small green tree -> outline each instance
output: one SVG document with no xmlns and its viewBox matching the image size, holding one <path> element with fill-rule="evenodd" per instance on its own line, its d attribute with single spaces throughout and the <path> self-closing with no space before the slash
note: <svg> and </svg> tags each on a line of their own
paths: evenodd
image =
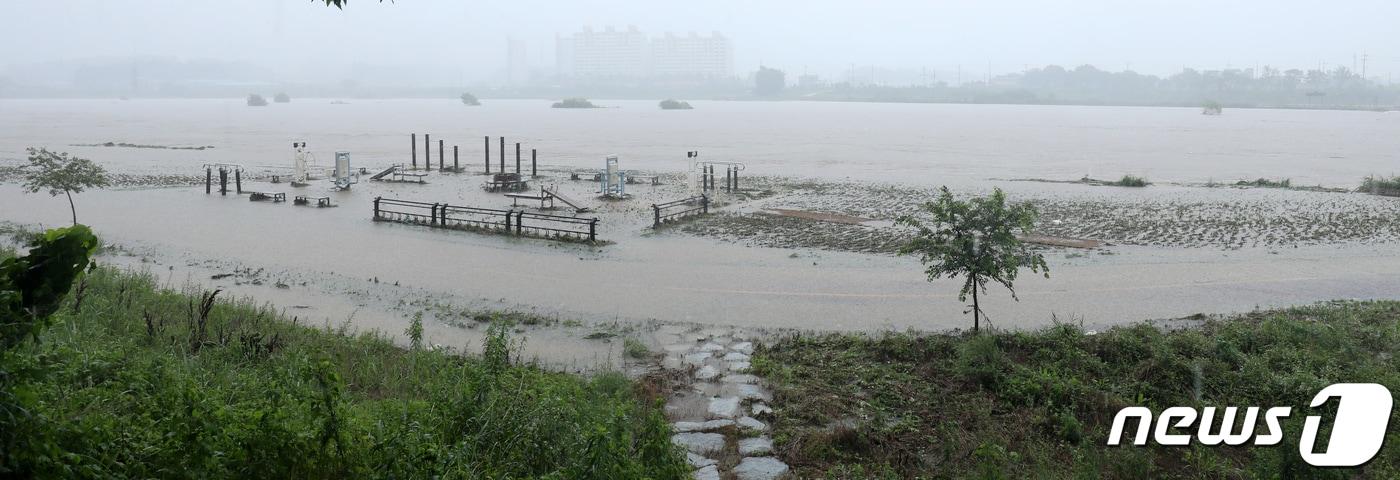
<svg viewBox="0 0 1400 480">
<path fill-rule="evenodd" d="M 23 187 L 31 194 L 47 189 L 51 196 L 56 196 L 61 193 L 66 195 L 70 204 L 73 225 L 77 225 L 76 212 L 72 197 L 72 193 L 79 193 L 89 188 L 103 188 L 110 184 L 105 169 L 88 159 L 77 157 L 71 157 L 66 153 L 56 153 L 43 148 L 36 149 L 32 147 L 26 149 L 28 153 L 28 164 L 20 168 L 24 182 Z"/>
<path fill-rule="evenodd" d="M 1007 288 L 1016 300 L 1013 284 L 1021 268 L 1028 268 L 1049 278 L 1048 266 L 1041 255 L 1031 250 L 1016 236 L 1030 231 L 1038 215 L 1036 209 L 1028 203 L 1008 204 L 1004 193 L 998 188 L 989 196 L 962 201 L 955 199 L 947 187 L 943 187 L 937 199 L 922 206 L 921 211 L 928 215 L 929 221 L 910 215 L 900 217 L 896 223 L 917 229 L 916 236 L 899 250 L 901 254 L 918 254 L 930 282 L 945 276 L 965 278 L 958 299 L 965 302 L 970 293 L 973 301 L 971 310 L 974 315 L 974 332 L 980 329 L 981 312 L 978 294 L 986 292 L 986 286 L 993 281 Z"/>
</svg>

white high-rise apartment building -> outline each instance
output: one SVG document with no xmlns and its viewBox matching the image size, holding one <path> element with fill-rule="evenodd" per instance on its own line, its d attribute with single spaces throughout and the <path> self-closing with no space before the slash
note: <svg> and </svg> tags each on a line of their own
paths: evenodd
<svg viewBox="0 0 1400 480">
<path fill-rule="evenodd" d="M 667 35 L 650 39 L 635 27 L 629 26 L 624 32 L 609 27 L 600 32 L 588 28 L 566 37 L 556 37 L 556 68 L 561 75 L 583 78 L 642 78 L 651 77 L 722 78 L 733 74 L 733 50 L 729 39 L 716 32 L 709 36 L 700 36 L 693 33 L 687 36 Z"/>
<path fill-rule="evenodd" d="M 675 77 L 681 76 L 690 77 L 719 78 L 732 76 L 733 64 L 733 50 L 729 39 L 714 31 L 710 36 L 700 36 L 692 32 L 687 36 L 675 36 L 668 33 L 651 41 L 651 73 L 656 76 Z"/>
</svg>

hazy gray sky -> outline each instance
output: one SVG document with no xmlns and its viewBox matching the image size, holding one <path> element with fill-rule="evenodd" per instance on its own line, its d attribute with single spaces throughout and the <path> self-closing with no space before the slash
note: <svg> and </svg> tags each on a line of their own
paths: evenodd
<svg viewBox="0 0 1400 480">
<path fill-rule="evenodd" d="M 692 0 L 540 1 L 400 0 L 395 3 L 354 0 L 342 11 L 304 0 L 6 0 L 0 3 L 0 65 L 74 59 L 152 56 L 241 60 L 266 65 L 288 79 L 335 75 L 354 62 L 375 65 L 432 67 L 471 80 L 490 77 L 503 68 L 507 35 L 526 41 L 532 65 L 545 68 L 553 65 L 553 35 L 591 27 L 635 25 L 650 34 L 719 31 L 735 40 L 736 72 L 748 72 L 761 62 L 794 72 L 834 73 L 850 64 L 946 70 L 961 65 L 973 75 L 1021 70 L 1025 66 L 1094 64 L 1113 71 L 1128 67 L 1144 73 L 1169 74 L 1185 66 L 1202 68 L 1245 67 L 1266 64 L 1289 67 L 1351 66 L 1353 54 L 1369 53 L 1369 71 L 1374 77 L 1400 71 L 1400 0 L 1301 1 L 1297 0 L 1127 0 L 838 1 Z"/>
</svg>

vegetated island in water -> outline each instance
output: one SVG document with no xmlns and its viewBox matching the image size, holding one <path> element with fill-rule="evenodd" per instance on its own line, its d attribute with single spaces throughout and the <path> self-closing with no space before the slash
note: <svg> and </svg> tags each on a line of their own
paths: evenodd
<svg viewBox="0 0 1400 480">
<path fill-rule="evenodd" d="M 250 94 L 246 101 L 248 106 L 264 106 L 268 105 L 267 100 L 263 97 L 257 94 Z"/>
<path fill-rule="evenodd" d="M 460 97 L 461 102 L 465 105 L 470 106 L 479 106 L 480 104 L 479 99 L 470 93 L 462 93 Z"/>
<path fill-rule="evenodd" d="M 587 99 L 583 98 L 567 98 L 552 104 L 552 108 L 601 108 L 592 103 Z"/>
<path fill-rule="evenodd" d="M 688 110 L 693 108 L 688 102 L 675 100 L 676 99 L 667 99 L 661 101 L 659 104 L 660 108 L 664 110 Z"/>
<path fill-rule="evenodd" d="M 279 93 L 274 96 L 274 103 L 290 103 L 291 99 L 286 93 Z"/>
<path fill-rule="evenodd" d="M 112 142 L 108 142 L 92 144 L 70 144 L 70 146 L 79 147 L 114 147 L 129 148 L 152 149 L 190 150 L 199 150 L 214 149 L 215 147 L 211 145 L 201 146 L 173 146 L 157 145 L 137 144 L 122 142 Z"/>
</svg>

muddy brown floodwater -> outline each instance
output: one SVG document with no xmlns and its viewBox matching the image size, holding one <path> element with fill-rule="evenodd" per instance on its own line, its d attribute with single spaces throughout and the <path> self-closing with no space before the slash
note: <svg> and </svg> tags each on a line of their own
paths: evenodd
<svg viewBox="0 0 1400 480">
<path fill-rule="evenodd" d="M 219 287 L 277 305 L 309 322 L 401 333 L 416 312 L 428 318 L 428 342 L 475 349 L 482 310 L 508 310 L 544 320 L 520 327 L 526 354 L 566 369 L 624 365 L 620 339 L 633 336 L 661 348 L 653 333 L 663 324 L 723 325 L 748 329 L 937 330 L 967 326 L 955 280 L 926 283 L 915 260 L 888 254 L 900 237 L 891 221 L 946 183 L 962 196 L 1001 187 L 1015 200 L 1033 201 L 1045 214 L 1037 233 L 1105 241 L 1096 249 L 1047 248 L 1053 278 L 1025 275 L 1017 283 L 1020 302 L 994 291 L 983 305 L 998 328 L 1035 328 L 1056 321 L 1079 321 L 1089 327 L 1347 298 L 1400 298 L 1400 199 L 1343 193 L 1198 187 L 1192 182 L 1290 176 L 1296 183 L 1346 187 L 1367 173 L 1387 173 L 1400 153 L 1393 131 L 1400 117 L 1368 112 L 1233 111 L 1222 117 L 1203 117 L 1194 109 L 695 102 L 696 111 L 660 112 L 649 102 L 602 102 L 621 108 L 560 112 L 543 102 L 504 101 L 469 110 L 452 100 L 352 101 L 348 106 L 301 98 L 292 104 L 250 110 L 240 100 L 0 101 L 0 168 L 22 163 L 24 146 L 47 146 L 92 158 L 128 180 L 121 187 L 76 195 L 78 217 L 117 247 L 106 261 L 149 271 L 170 286 Z M 510 207 L 510 199 L 481 190 L 482 136 L 489 133 L 539 149 L 546 172 L 533 185 L 554 184 L 594 207 L 606 245 L 563 243 L 371 221 L 371 199 L 377 196 L 495 208 Z M 291 165 L 290 141 L 306 139 L 324 164 L 336 150 L 351 151 L 354 165 L 372 171 L 407 161 L 410 132 L 429 133 L 459 147 L 468 175 L 431 172 L 425 185 L 365 181 L 346 192 L 327 193 L 324 181 L 300 189 L 266 182 L 267 166 Z M 746 161 L 742 195 L 717 195 L 714 216 L 652 232 L 650 203 L 687 197 L 685 151 L 699 148 L 704 159 Z M 188 185 L 209 161 L 248 165 L 249 189 L 331 196 L 337 207 L 319 209 L 212 194 Z M 0 184 L 0 220 L 33 227 L 62 226 L 69 216 L 64 199 L 23 193 L 11 178 Z M 621 154 L 624 168 L 663 174 L 664 185 L 629 185 L 630 201 L 600 201 L 595 183 L 569 180 L 567 170 L 599 167 L 608 153 Z M 1145 175 L 1157 185 L 1140 189 L 990 179 L 1109 177 L 1126 173 Z M 109 143 L 210 147 L 203 150 L 73 146 Z M 768 208 L 813 214 L 776 215 Z"/>
</svg>

